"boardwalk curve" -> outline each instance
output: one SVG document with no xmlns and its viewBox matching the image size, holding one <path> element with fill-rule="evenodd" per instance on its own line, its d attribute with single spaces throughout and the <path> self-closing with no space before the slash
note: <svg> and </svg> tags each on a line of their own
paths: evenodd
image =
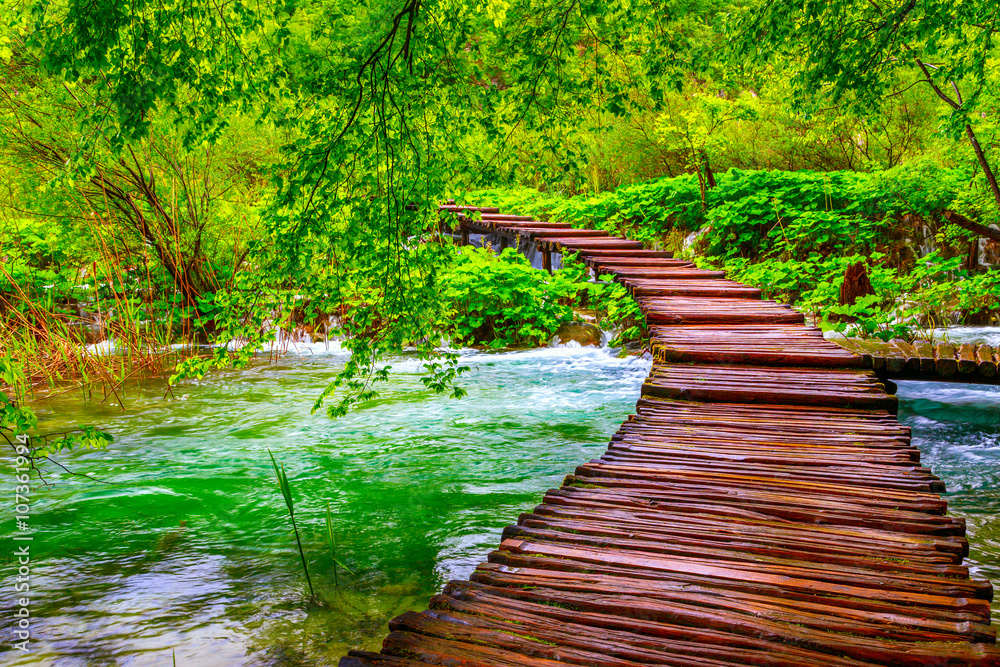
<svg viewBox="0 0 1000 667">
<path fill-rule="evenodd" d="M 649 322 L 656 360 L 633 415 L 619 428 L 603 457 L 580 465 L 532 511 L 505 529 L 502 542 L 466 581 L 451 581 L 423 613 L 408 612 L 391 621 L 381 653 L 351 651 L 340 667 L 443 665 L 536 666 L 562 665 L 722 667 L 1000 666 L 1000 655 L 990 617 L 991 584 L 969 576 L 964 520 L 947 516 L 942 482 L 922 465 L 907 428 L 896 421 L 897 400 L 862 357 L 827 341 L 792 308 L 760 299 L 759 291 L 622 238 L 486 209 L 450 206 L 442 209 L 463 214 L 464 232 L 492 233 L 534 241 L 550 268 L 552 252 L 577 251 L 590 266 L 628 286 Z"/>
</svg>

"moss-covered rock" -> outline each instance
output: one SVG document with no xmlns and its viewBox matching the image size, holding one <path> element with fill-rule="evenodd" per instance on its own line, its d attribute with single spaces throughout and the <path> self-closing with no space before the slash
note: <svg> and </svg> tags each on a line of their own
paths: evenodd
<svg viewBox="0 0 1000 667">
<path fill-rule="evenodd" d="M 603 333 L 598 327 L 592 324 L 579 322 L 566 322 L 560 326 L 555 335 L 559 342 L 565 344 L 571 341 L 575 341 L 582 346 L 590 346 L 601 347 L 603 343 Z"/>
</svg>

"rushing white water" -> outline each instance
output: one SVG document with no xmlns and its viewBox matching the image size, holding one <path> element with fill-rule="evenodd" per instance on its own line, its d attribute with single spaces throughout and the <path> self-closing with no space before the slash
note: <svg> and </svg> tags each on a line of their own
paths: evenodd
<svg viewBox="0 0 1000 667">
<path fill-rule="evenodd" d="M 969 570 L 1000 585 L 1000 387 L 994 386 L 931 382 L 900 382 L 898 393 L 900 400 L 900 420 L 912 427 L 914 444 L 921 450 L 923 465 L 929 466 L 947 484 L 950 512 L 966 519 L 970 541 Z M 1000 609 L 999 600 L 994 602 L 994 609 Z"/>
</svg>

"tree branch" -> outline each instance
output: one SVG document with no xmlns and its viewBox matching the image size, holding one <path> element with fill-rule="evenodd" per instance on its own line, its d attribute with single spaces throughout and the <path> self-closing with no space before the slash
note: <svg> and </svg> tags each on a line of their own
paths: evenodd
<svg viewBox="0 0 1000 667">
<path fill-rule="evenodd" d="M 1000 241 L 1000 231 L 973 221 L 960 214 L 950 210 L 946 210 L 943 215 L 946 220 L 951 223 L 990 239 L 994 241 Z"/>
</svg>

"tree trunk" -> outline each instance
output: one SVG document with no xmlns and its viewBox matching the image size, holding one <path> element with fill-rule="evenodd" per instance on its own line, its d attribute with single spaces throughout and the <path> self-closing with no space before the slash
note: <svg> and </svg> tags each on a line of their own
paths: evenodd
<svg viewBox="0 0 1000 667">
<path fill-rule="evenodd" d="M 710 165 L 707 155 L 704 155 L 704 162 L 707 184 L 710 189 L 713 189 L 717 187 L 717 183 L 713 172 Z"/>
<path fill-rule="evenodd" d="M 970 245 L 968 257 L 968 265 L 967 270 L 971 272 L 975 272 L 978 270 L 979 260 L 979 238 L 975 238 L 970 241 Z"/>
<path fill-rule="evenodd" d="M 840 305 L 854 305 L 857 299 L 862 296 L 874 294 L 865 266 L 861 261 L 847 267 L 845 274 L 845 278 L 840 291 Z"/>
<path fill-rule="evenodd" d="M 965 130 L 980 165 L 984 172 L 988 181 L 997 206 L 1000 210 L 1000 187 L 994 174 L 975 135 L 971 126 L 966 124 Z"/>
</svg>

